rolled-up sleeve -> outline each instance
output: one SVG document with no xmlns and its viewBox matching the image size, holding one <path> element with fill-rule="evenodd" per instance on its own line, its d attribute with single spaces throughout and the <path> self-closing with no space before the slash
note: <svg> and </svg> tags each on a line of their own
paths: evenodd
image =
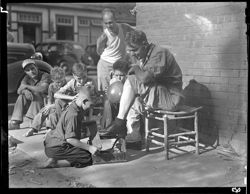
<svg viewBox="0 0 250 194">
<path fill-rule="evenodd" d="M 73 79 L 71 80 L 64 86 L 59 89 L 58 92 L 59 93 L 65 94 L 66 92 L 72 90 L 70 89 L 74 87 L 74 80 Z"/>
</svg>

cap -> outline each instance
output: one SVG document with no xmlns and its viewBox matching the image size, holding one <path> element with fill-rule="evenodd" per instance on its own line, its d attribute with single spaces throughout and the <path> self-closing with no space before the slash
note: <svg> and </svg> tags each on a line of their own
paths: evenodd
<svg viewBox="0 0 250 194">
<path fill-rule="evenodd" d="M 23 70 L 27 65 L 31 64 L 35 64 L 35 61 L 31 59 L 27 59 L 23 61 L 22 66 Z"/>
</svg>

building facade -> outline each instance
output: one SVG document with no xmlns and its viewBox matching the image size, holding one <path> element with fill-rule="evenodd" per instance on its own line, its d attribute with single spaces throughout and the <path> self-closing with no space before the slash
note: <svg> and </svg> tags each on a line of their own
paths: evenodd
<svg viewBox="0 0 250 194">
<path fill-rule="evenodd" d="M 129 10 L 133 9 L 136 3 L 65 3 L 11 3 L 7 4 L 9 29 L 14 36 L 15 42 L 24 43 L 37 43 L 49 40 L 70 40 L 78 42 L 84 47 L 88 44 L 95 44 L 98 36 L 102 33 L 102 20 L 101 11 L 105 8 L 110 8 L 115 10 L 118 22 L 125 22 L 135 26 L 135 17 L 131 15 Z"/>
</svg>

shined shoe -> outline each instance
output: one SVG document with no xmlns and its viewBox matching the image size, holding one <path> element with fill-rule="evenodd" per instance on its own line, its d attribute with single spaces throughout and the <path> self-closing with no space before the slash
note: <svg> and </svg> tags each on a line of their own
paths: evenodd
<svg viewBox="0 0 250 194">
<path fill-rule="evenodd" d="M 10 120 L 8 123 L 8 129 L 10 130 L 19 129 L 20 127 L 20 125 L 21 121 L 14 120 Z"/>
<path fill-rule="evenodd" d="M 113 122 L 106 128 L 105 132 L 100 132 L 100 137 L 101 139 L 108 138 L 116 138 L 118 137 L 125 138 L 127 134 L 126 120 L 124 120 L 116 118 L 114 122 Z"/>
<path fill-rule="evenodd" d="M 26 132 L 24 136 L 27 137 L 32 136 L 35 134 L 33 133 L 38 133 L 38 131 L 36 129 L 32 128 L 30 129 Z"/>
</svg>

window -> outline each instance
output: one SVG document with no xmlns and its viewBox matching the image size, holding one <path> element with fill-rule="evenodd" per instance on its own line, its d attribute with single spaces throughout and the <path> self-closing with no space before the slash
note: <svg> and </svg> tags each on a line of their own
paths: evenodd
<svg viewBox="0 0 250 194">
<path fill-rule="evenodd" d="M 79 26 L 89 26 L 89 22 L 90 23 L 88 19 L 83 18 L 79 18 Z"/>
<path fill-rule="evenodd" d="M 102 20 L 98 19 L 93 19 L 91 20 L 92 24 L 93 25 L 98 26 L 102 26 Z"/>
<path fill-rule="evenodd" d="M 57 25 L 72 26 L 73 24 L 73 18 L 68 16 L 57 16 Z"/>
<path fill-rule="evenodd" d="M 39 23 L 40 25 L 41 21 L 41 15 L 32 13 L 18 13 L 18 22 L 33 23 Z"/>
</svg>

